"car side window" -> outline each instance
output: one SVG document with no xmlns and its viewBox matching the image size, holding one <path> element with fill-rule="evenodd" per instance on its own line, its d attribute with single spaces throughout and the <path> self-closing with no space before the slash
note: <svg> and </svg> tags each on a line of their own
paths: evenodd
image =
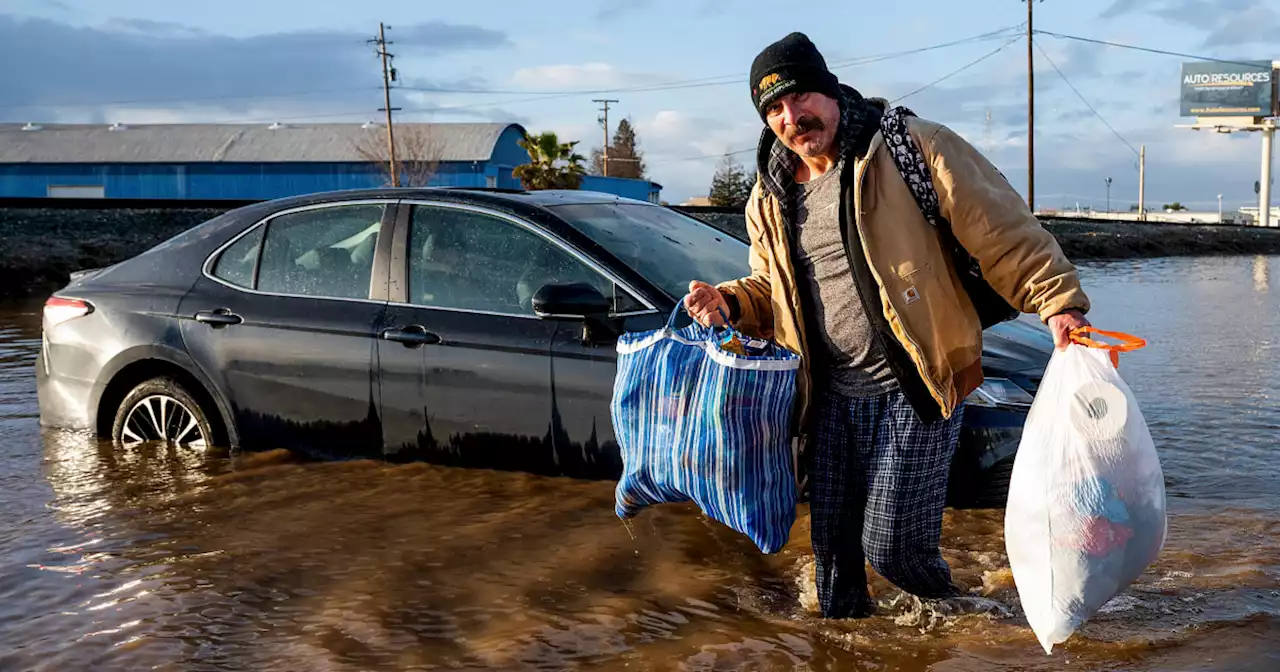
<svg viewBox="0 0 1280 672">
<path fill-rule="evenodd" d="M 242 237 L 222 252 L 218 258 L 213 270 L 214 276 L 227 282 L 241 287 L 253 289 L 254 283 L 254 273 L 260 250 L 263 235 L 264 227 L 258 226 Z"/>
<path fill-rule="evenodd" d="M 557 244 L 514 223 L 494 215 L 446 207 L 414 206 L 408 245 L 408 300 L 415 305 L 518 315 L 533 315 L 532 297 L 544 284 L 581 282 L 589 284 L 614 301 L 614 313 L 644 310 L 643 304 Z"/>
<path fill-rule="evenodd" d="M 257 277 L 257 291 L 306 296 L 366 299 L 369 295 L 374 253 L 385 205 L 380 204 L 351 204 L 300 211 L 272 218 L 266 225 Z"/>
</svg>

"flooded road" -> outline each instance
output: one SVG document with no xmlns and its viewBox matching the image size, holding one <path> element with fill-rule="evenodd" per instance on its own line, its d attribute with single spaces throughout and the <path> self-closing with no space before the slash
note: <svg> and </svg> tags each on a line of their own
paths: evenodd
<svg viewBox="0 0 1280 672">
<path fill-rule="evenodd" d="M 37 305 L 0 312 L 0 670 L 337 670 L 518 669 L 575 670 L 1280 670 L 1280 306 L 1280 258 L 1237 257 L 1098 263 L 1082 268 L 1096 325 L 1148 338 L 1148 348 L 1123 356 L 1121 373 L 1135 390 L 1160 452 L 1170 494 L 1170 539 L 1155 566 L 1051 657 L 1045 656 L 1021 616 L 1004 552 L 1001 510 L 947 512 L 943 550 L 960 584 L 1009 606 L 1010 618 L 922 613 L 873 576 L 881 614 L 867 621 L 830 622 L 814 617 L 807 510 L 802 507 L 789 546 L 776 556 L 762 557 L 749 541 L 683 507 L 650 508 L 627 529 L 613 515 L 613 484 L 379 462 L 305 463 L 286 453 L 208 458 L 160 449 L 120 451 L 86 438 L 38 428 L 32 367 L 39 344 Z"/>
</svg>

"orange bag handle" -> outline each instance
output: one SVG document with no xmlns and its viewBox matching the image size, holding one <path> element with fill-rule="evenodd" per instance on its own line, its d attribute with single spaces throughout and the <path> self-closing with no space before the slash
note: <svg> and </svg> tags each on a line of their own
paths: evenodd
<svg viewBox="0 0 1280 672">
<path fill-rule="evenodd" d="M 1146 340 L 1132 335 L 1120 332 L 1100 330 L 1090 326 L 1076 328 L 1071 332 L 1070 337 L 1071 342 L 1088 347 L 1109 351 L 1110 357 L 1114 367 L 1118 369 L 1119 363 L 1119 353 L 1128 352 L 1147 346 Z M 1098 340 L 1080 335 L 1086 333 L 1091 333 L 1123 341 L 1117 344 L 1105 343 Z"/>
</svg>

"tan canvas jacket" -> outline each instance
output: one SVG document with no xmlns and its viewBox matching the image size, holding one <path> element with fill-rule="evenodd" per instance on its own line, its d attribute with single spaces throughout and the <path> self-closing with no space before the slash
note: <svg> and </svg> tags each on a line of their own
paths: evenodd
<svg viewBox="0 0 1280 672">
<path fill-rule="evenodd" d="M 864 157 L 852 165 L 853 203 L 859 214 L 848 241 L 864 256 L 875 282 L 874 293 L 891 334 L 906 352 L 941 416 L 950 417 L 959 403 L 982 383 L 980 321 L 956 274 L 950 255 L 920 210 L 896 168 L 881 134 L 877 131 Z M 1072 307 L 1086 313 L 1090 305 L 1073 267 L 1054 238 L 1039 223 L 1015 189 L 974 147 L 944 125 L 909 117 L 908 128 L 929 165 L 943 216 L 950 220 L 955 237 L 979 262 L 986 279 L 1010 304 L 1043 320 Z M 719 290 L 737 300 L 736 326 L 745 332 L 769 338 L 804 357 L 797 397 L 796 418 L 802 427 L 812 400 L 813 379 L 795 268 L 790 254 L 789 233 L 777 200 L 758 180 L 746 208 L 751 276 L 719 285 Z"/>
</svg>

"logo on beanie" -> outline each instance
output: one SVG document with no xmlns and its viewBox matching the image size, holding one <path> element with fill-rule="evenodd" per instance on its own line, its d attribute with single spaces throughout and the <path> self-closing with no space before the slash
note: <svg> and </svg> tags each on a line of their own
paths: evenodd
<svg viewBox="0 0 1280 672">
<path fill-rule="evenodd" d="M 760 80 L 758 87 L 761 92 L 765 92 L 780 81 L 780 75 L 776 73 L 767 75 Z"/>
</svg>

